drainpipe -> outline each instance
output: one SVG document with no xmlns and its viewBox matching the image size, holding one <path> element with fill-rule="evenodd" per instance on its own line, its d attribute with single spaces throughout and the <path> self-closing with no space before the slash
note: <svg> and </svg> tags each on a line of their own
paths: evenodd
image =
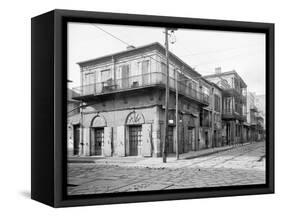
<svg viewBox="0 0 281 217">
<path fill-rule="evenodd" d="M 82 108 L 83 102 L 81 102 L 80 107 L 80 144 L 81 150 L 79 150 L 79 155 L 83 155 L 84 153 L 83 132 L 83 106 Z M 84 94 L 84 71 L 81 67 L 81 76 L 80 81 L 82 85 L 82 91 L 83 93 L 81 94 Z"/>
<path fill-rule="evenodd" d="M 214 92 L 214 88 L 212 85 L 212 91 L 211 89 L 212 93 L 212 107 L 211 122 L 212 120 L 211 127 L 211 133 L 212 143 L 212 147 L 214 147 L 214 111 L 215 101 Z"/>
<path fill-rule="evenodd" d="M 113 75 L 114 79 L 112 80 L 114 80 L 114 84 L 116 84 L 116 73 L 115 64 L 115 60 L 113 56 L 112 57 L 112 70 L 113 68 L 112 72 L 113 70 Z"/>
</svg>

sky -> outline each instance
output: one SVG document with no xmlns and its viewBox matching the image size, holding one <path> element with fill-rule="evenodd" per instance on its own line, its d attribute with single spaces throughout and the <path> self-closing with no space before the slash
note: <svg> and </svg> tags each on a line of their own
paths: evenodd
<svg viewBox="0 0 281 217">
<path fill-rule="evenodd" d="M 197 71 L 202 75 L 213 74 L 216 67 L 221 67 L 223 71 L 236 70 L 248 86 L 248 90 L 257 94 L 265 94 L 265 34 L 259 33 L 252 33 L 206 30 L 178 29 L 174 32 L 175 43 L 169 45 L 172 52 Z M 73 87 L 80 86 L 80 69 L 76 62 L 92 59 L 109 54 L 126 50 L 127 45 L 125 43 L 138 47 L 155 42 L 160 42 L 163 46 L 165 41 L 164 28 L 117 25 L 111 25 L 83 23 L 71 23 L 68 23 L 68 79 L 72 81 L 68 86 Z M 122 42 L 108 34 L 109 33 L 122 40 Z"/>
</svg>

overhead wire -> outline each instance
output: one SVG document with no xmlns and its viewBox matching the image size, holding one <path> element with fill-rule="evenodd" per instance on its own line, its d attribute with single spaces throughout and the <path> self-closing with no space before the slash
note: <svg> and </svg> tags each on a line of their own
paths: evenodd
<svg viewBox="0 0 281 217">
<path fill-rule="evenodd" d="M 124 44 L 128 46 L 132 46 L 133 45 L 129 43 L 120 38 L 106 30 L 95 24 L 92 25 L 94 26 L 105 33 L 117 40 Z M 193 53 L 185 55 L 180 55 L 183 56 L 193 56 L 200 55 L 208 53 L 221 52 L 225 52 L 231 50 L 233 50 L 242 49 L 237 47 L 236 48 L 232 48 L 226 49 L 216 50 L 204 52 Z M 204 65 L 213 63 L 214 62 L 219 60 L 214 60 L 216 61 L 205 62 L 197 64 L 193 67 L 189 66 L 195 71 L 196 71 L 195 68 L 196 67 Z M 160 61 L 156 59 L 151 56 L 148 57 L 159 63 L 164 64 L 166 65 L 165 61 Z M 174 68 L 178 70 L 182 70 L 174 64 L 170 62 L 169 65 L 173 66 Z M 223 61 L 226 59 L 232 58 L 237 56 L 241 56 L 241 54 L 237 55 L 235 55 L 227 58 L 223 58 L 222 60 L 219 61 Z M 191 77 L 194 78 L 202 78 L 202 76 L 197 76 L 199 77 Z M 164 60 L 164 57 L 159 57 L 163 60 Z M 143 58 L 147 56 L 142 55 Z M 172 53 L 171 51 L 168 52 Z M 178 44 L 178 41 L 177 42 Z"/>
</svg>

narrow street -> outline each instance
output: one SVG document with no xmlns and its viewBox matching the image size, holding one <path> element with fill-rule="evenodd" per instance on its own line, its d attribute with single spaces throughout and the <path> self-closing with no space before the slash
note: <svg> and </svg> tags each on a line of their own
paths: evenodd
<svg viewBox="0 0 281 217">
<path fill-rule="evenodd" d="M 164 166 L 160 162 L 161 159 L 147 159 L 136 164 L 118 165 L 87 163 L 69 163 L 68 173 L 68 191 L 69 195 L 107 193 L 133 191 L 143 191 L 188 188 L 194 188 L 223 186 L 238 185 L 261 184 L 265 184 L 265 146 L 264 142 L 259 142 L 238 147 L 201 157 L 190 159 L 182 159 L 178 161 L 169 162 Z M 154 166 L 149 166 L 150 160 Z"/>
</svg>

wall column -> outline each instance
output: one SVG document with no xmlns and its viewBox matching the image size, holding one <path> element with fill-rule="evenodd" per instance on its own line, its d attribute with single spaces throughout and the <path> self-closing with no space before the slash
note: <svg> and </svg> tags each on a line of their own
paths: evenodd
<svg viewBox="0 0 281 217">
<path fill-rule="evenodd" d="M 156 113 L 155 111 L 155 116 L 152 127 L 152 136 L 153 152 L 153 156 L 156 157 L 160 157 L 162 153 L 161 146 L 161 130 L 159 117 L 160 115 L 160 110 L 158 106 L 155 107 Z"/>
</svg>

